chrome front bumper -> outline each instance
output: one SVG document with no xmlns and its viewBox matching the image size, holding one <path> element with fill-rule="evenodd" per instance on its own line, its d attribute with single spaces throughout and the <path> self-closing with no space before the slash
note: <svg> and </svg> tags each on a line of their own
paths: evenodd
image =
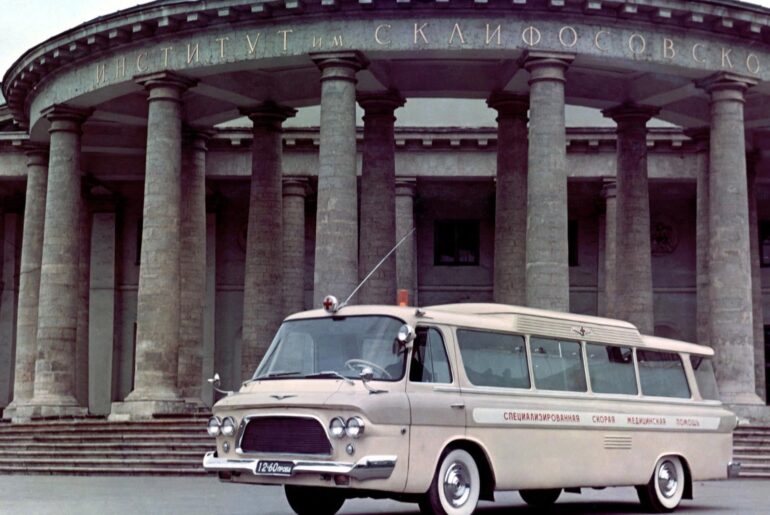
<svg viewBox="0 0 770 515">
<path fill-rule="evenodd" d="M 397 456 L 367 456 L 362 458 L 355 463 L 343 462 L 295 460 L 281 460 L 287 462 L 291 462 L 293 466 L 290 474 L 275 474 L 258 472 L 259 459 L 225 458 L 218 458 L 215 450 L 205 454 L 203 461 L 204 469 L 211 472 L 247 472 L 257 476 L 290 477 L 302 474 L 343 475 L 359 480 L 380 479 L 387 479 L 393 473 L 397 460 Z M 272 462 L 276 460 L 264 460 Z"/>
</svg>

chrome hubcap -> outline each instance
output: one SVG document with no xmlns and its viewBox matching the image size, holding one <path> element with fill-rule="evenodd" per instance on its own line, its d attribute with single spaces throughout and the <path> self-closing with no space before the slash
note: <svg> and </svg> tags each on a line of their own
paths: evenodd
<svg viewBox="0 0 770 515">
<path fill-rule="evenodd" d="M 469 474 L 465 466 L 461 463 L 455 462 L 450 465 L 445 474 L 443 480 L 443 489 L 445 497 L 450 504 L 454 507 L 460 507 L 468 501 L 471 491 L 471 487 Z"/>
<path fill-rule="evenodd" d="M 678 480 L 676 468 L 672 462 L 666 460 L 659 468 L 657 478 L 659 489 L 662 495 L 667 498 L 670 498 L 674 496 L 677 490 L 678 484 Z"/>
</svg>

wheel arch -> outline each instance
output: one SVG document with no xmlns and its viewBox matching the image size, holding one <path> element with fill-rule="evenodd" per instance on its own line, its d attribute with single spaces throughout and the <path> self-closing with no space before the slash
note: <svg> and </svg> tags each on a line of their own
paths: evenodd
<svg viewBox="0 0 770 515">
<path fill-rule="evenodd" d="M 460 449 L 464 450 L 470 454 L 476 462 L 479 469 L 479 473 L 481 478 L 481 486 L 480 499 L 485 500 L 494 501 L 494 494 L 496 483 L 495 475 L 488 455 L 485 448 L 479 443 L 473 440 L 465 439 L 456 439 L 447 444 L 441 454 L 439 460 L 449 452 L 455 449 Z"/>
</svg>

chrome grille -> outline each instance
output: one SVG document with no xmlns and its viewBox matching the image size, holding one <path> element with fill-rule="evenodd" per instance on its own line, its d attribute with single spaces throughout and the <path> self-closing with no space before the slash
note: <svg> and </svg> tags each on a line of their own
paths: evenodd
<svg viewBox="0 0 770 515">
<path fill-rule="evenodd" d="M 269 416 L 249 419 L 241 437 L 240 446 L 242 452 L 252 453 L 331 455 L 332 448 L 323 426 L 316 420 L 312 418 L 301 417 Z"/>
</svg>

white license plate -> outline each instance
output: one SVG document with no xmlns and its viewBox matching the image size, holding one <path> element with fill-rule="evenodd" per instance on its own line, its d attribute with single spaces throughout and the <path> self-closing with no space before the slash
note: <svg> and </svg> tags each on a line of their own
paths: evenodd
<svg viewBox="0 0 770 515">
<path fill-rule="evenodd" d="M 262 460 L 257 463 L 256 472 L 257 474 L 268 475 L 291 476 L 292 474 L 294 464 L 292 462 L 282 461 Z"/>
</svg>

